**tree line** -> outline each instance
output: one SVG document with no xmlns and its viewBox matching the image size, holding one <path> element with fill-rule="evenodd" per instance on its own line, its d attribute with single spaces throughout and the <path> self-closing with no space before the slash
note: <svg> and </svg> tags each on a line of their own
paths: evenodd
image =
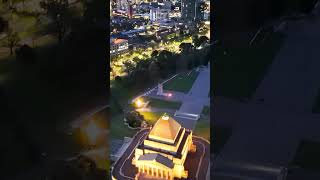
<svg viewBox="0 0 320 180">
<path fill-rule="evenodd" d="M 202 65 L 206 66 L 210 60 L 211 56 L 210 47 L 208 44 L 210 39 L 204 36 L 199 37 L 195 36 L 193 38 L 193 43 L 181 43 L 179 47 L 180 49 L 180 53 L 175 53 L 165 50 L 160 51 L 156 50 L 152 51 L 151 57 L 145 60 L 133 60 L 137 62 L 135 63 L 130 60 L 126 60 L 123 64 L 127 76 L 116 76 L 115 81 L 122 86 L 127 88 L 141 90 L 147 86 L 158 82 L 176 73 L 187 71 L 199 66 Z"/>
</svg>

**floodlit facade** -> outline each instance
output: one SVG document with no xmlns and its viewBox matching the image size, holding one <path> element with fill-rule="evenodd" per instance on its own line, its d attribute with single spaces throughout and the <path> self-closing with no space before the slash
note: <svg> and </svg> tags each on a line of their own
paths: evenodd
<svg viewBox="0 0 320 180">
<path fill-rule="evenodd" d="M 129 47 L 128 42 L 129 41 L 125 39 L 121 39 L 117 38 L 118 39 L 111 39 L 110 42 L 110 54 L 113 55 L 125 52 L 127 52 Z"/>
<path fill-rule="evenodd" d="M 169 16 L 170 10 L 166 9 L 155 8 L 151 8 L 150 11 L 150 20 L 152 21 L 156 21 L 165 20 L 169 18 Z"/>
<path fill-rule="evenodd" d="M 192 137 L 192 131 L 184 128 L 176 121 L 172 118 L 164 114 L 156 123 L 149 133 L 146 139 L 142 143 L 137 146 L 132 163 L 134 165 L 138 168 L 138 173 L 135 179 L 139 179 L 143 176 L 162 178 L 173 180 L 175 178 L 188 178 L 188 171 L 186 171 L 184 166 L 187 156 L 188 152 L 195 152 L 197 147 L 193 144 Z"/>
</svg>

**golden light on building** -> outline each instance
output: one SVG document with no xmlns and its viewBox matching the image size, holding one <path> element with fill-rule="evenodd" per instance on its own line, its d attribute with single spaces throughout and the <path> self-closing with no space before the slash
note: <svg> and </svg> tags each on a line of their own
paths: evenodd
<svg viewBox="0 0 320 180">
<path fill-rule="evenodd" d="M 184 128 L 176 121 L 172 118 L 165 114 L 159 119 L 151 130 L 146 139 L 140 144 L 139 144 L 135 150 L 134 158 L 132 160 L 132 164 L 136 166 L 138 169 L 137 179 L 140 176 L 146 176 L 162 178 L 172 180 L 175 178 L 188 178 L 188 171 L 186 171 L 184 166 L 187 156 L 188 152 L 195 152 L 197 147 L 193 144 L 192 137 L 192 131 Z"/>
</svg>

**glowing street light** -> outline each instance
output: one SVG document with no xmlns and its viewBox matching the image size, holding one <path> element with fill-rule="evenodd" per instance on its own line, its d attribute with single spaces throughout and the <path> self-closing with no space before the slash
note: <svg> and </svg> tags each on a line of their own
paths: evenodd
<svg viewBox="0 0 320 180">
<path fill-rule="evenodd" d="M 144 104 L 142 100 L 140 98 L 136 100 L 135 103 L 138 108 L 139 108 Z"/>
<path fill-rule="evenodd" d="M 168 93 L 168 97 L 172 97 L 172 93 Z"/>
</svg>

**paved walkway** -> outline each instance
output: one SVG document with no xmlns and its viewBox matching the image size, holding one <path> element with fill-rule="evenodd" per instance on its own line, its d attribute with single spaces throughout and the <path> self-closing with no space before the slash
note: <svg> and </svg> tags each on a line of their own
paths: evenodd
<svg viewBox="0 0 320 180">
<path fill-rule="evenodd" d="M 182 102 L 183 102 L 179 110 L 181 112 L 196 114 L 201 114 L 203 108 L 209 101 L 210 80 L 210 68 L 205 68 L 200 71 L 198 76 L 188 94 L 188 97 L 185 97 Z"/>
<path fill-rule="evenodd" d="M 309 139 L 320 141 L 320 115 L 313 114 L 311 113 L 317 90 L 320 88 L 320 73 L 319 69 L 320 65 L 319 57 L 320 47 L 318 43 L 320 39 L 320 18 L 318 17 L 313 21 L 303 21 L 293 22 L 289 27 L 287 39 L 283 47 L 278 54 L 269 72 L 258 88 L 254 100 L 264 98 L 264 102 L 260 102 L 255 101 L 247 103 L 235 102 L 224 98 L 216 97 L 214 110 L 215 124 L 227 126 L 233 129 L 231 137 L 215 160 L 216 179 L 229 176 L 235 179 L 276 179 L 281 166 L 285 166 L 292 161 L 299 143 L 302 139 Z"/>
<path fill-rule="evenodd" d="M 320 21 L 319 17 L 316 17 L 315 21 L 311 22 L 308 20 L 302 20 L 289 24 L 288 36 L 282 48 L 276 57 L 274 62 L 265 78 L 257 90 L 255 96 L 256 99 L 265 98 L 265 103 L 287 108 L 293 111 L 310 112 L 310 107 L 312 107 L 320 85 L 320 70 L 319 72 L 320 63 L 319 59 Z"/>
<path fill-rule="evenodd" d="M 220 155 L 214 160 L 219 173 L 223 169 L 229 172 L 235 171 L 240 174 L 252 175 L 256 177 L 270 177 L 272 174 L 275 178 L 275 171 L 269 172 L 268 169 L 272 167 L 278 169 L 282 166 L 286 166 L 293 158 L 297 147 L 301 139 L 307 138 L 320 141 L 320 133 L 318 129 L 320 125 L 320 115 L 316 115 L 299 113 L 293 113 L 290 111 L 285 111 L 277 107 L 271 106 L 264 104 L 253 104 L 231 103 L 224 99 L 217 97 L 215 103 L 216 105 L 214 110 L 215 124 L 228 126 L 233 128 L 232 136 L 224 147 Z M 237 166 L 231 168 L 229 164 L 226 169 L 225 162 L 229 163 L 238 162 Z M 246 173 L 242 172 L 245 164 L 249 164 Z"/>
<path fill-rule="evenodd" d="M 210 68 L 202 68 L 200 71 L 198 76 L 191 88 L 188 94 L 183 93 L 174 91 L 163 91 L 166 93 L 172 93 L 173 95 L 174 96 L 170 97 L 156 95 L 157 91 L 157 89 L 156 88 L 147 93 L 146 96 L 158 99 L 169 101 L 178 101 L 183 103 L 178 111 L 183 113 L 198 114 L 200 115 L 204 106 L 210 106 L 210 99 L 208 95 L 209 95 L 210 87 Z M 175 118 L 178 122 L 182 124 L 183 127 L 190 129 L 194 129 L 195 125 L 196 125 L 196 121 L 182 117 L 175 117 Z M 144 111 L 149 111 L 149 112 L 154 110 L 156 112 L 161 111 L 161 109 L 155 108 L 148 108 L 143 110 Z M 168 110 L 169 113 L 172 113 L 172 110 Z"/>
</svg>

